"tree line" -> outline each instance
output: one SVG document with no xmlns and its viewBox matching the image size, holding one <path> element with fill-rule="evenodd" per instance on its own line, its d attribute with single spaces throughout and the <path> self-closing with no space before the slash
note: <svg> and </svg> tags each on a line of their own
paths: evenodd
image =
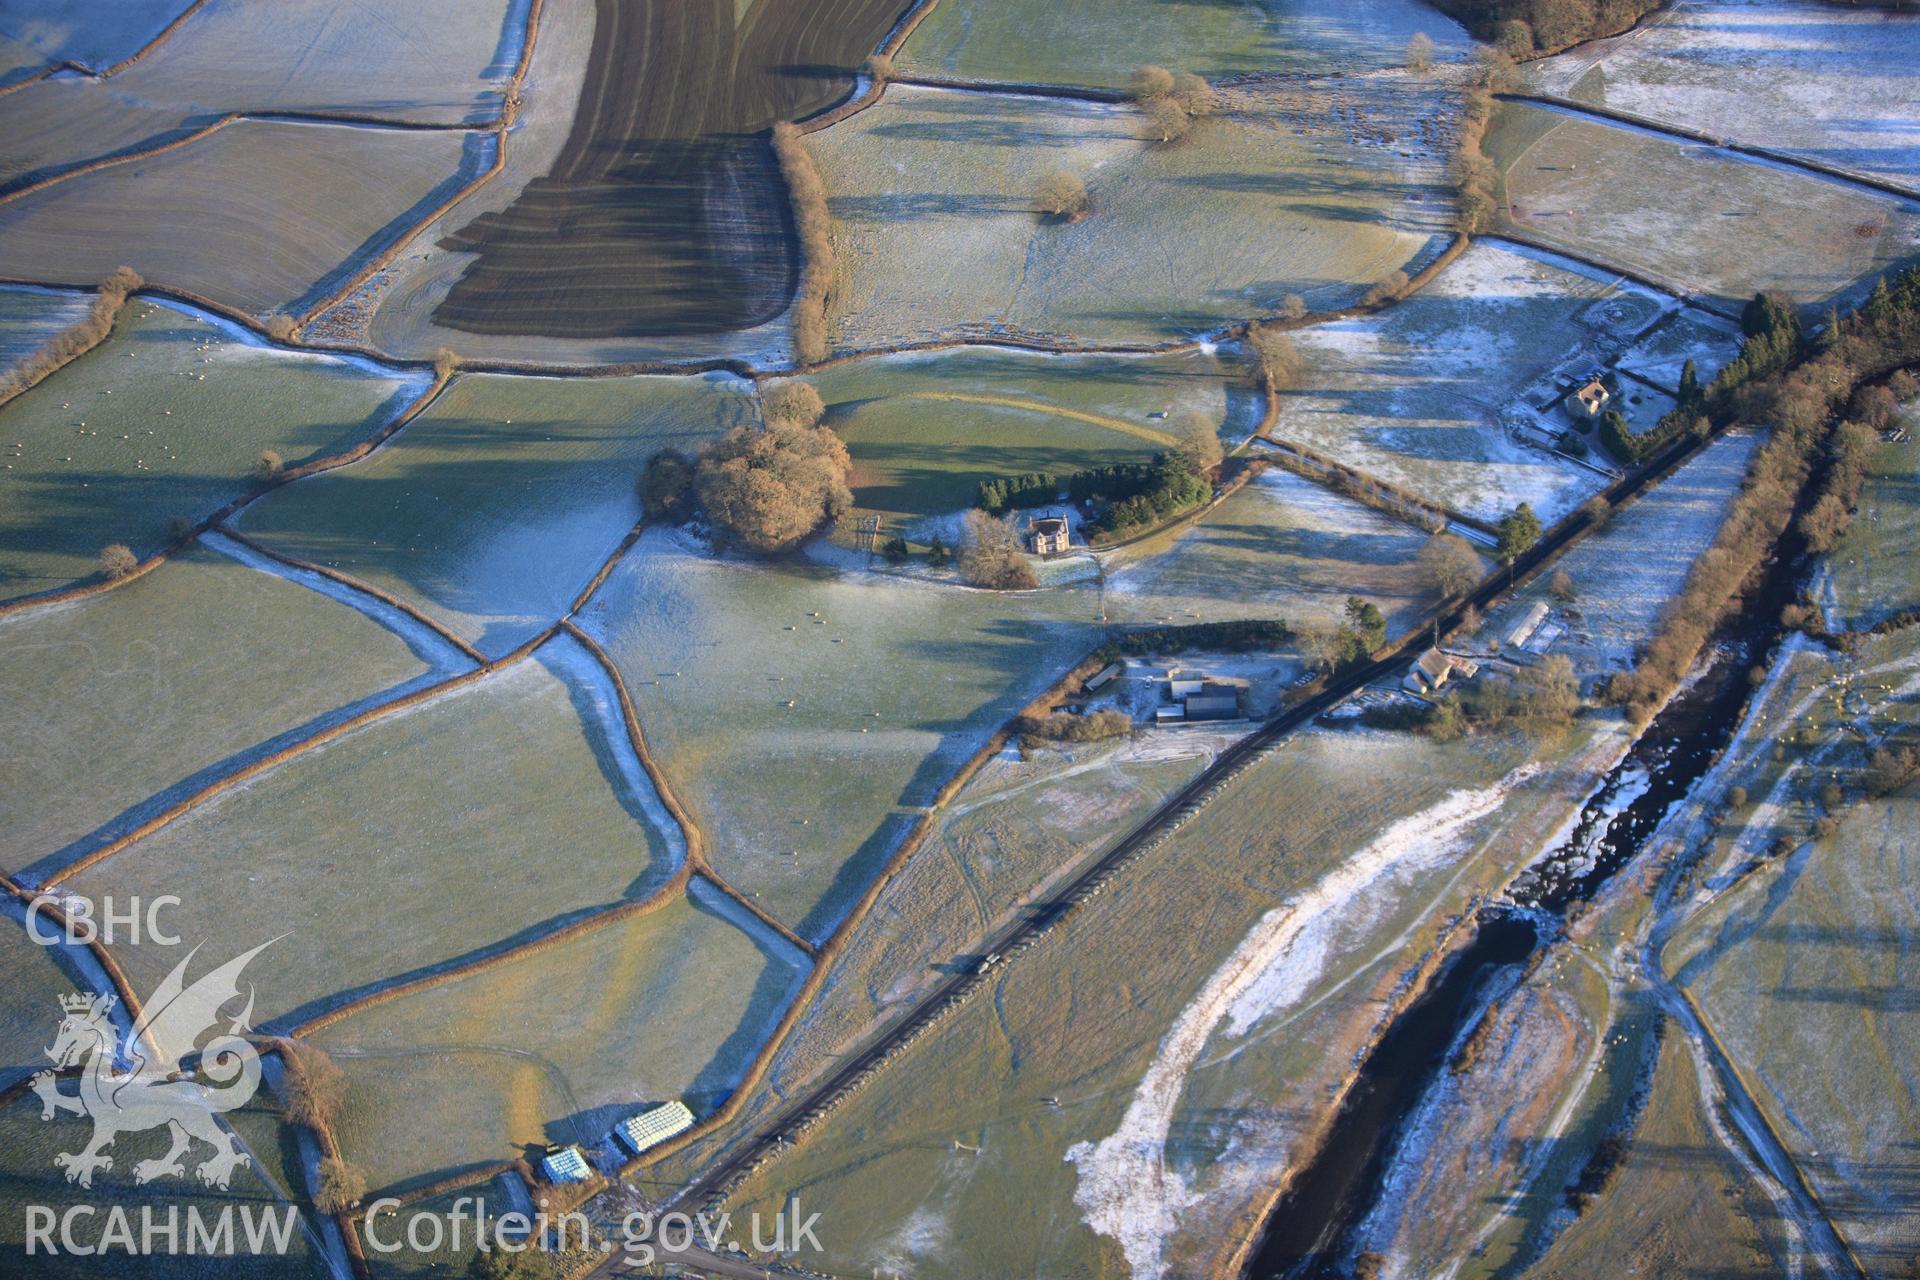
<svg viewBox="0 0 1920 1280">
<path fill-rule="evenodd" d="M 825 359 L 828 352 L 827 304 L 837 270 L 826 187 L 798 126 L 788 121 L 773 125 L 771 140 L 778 166 L 789 192 L 793 220 L 801 251 L 801 272 L 792 312 L 792 330 L 796 356 L 801 364 L 815 364 Z"/>
<path fill-rule="evenodd" d="M 29 389 L 66 364 L 91 350 L 108 336 L 127 298 L 143 286 L 144 280 L 129 267 L 121 266 L 102 281 L 85 315 L 49 338 L 33 351 L 22 356 L 13 367 L 0 376 L 0 404 Z"/>
<path fill-rule="evenodd" d="M 1634 27 L 1644 16 L 1659 7 L 1662 0 L 1431 0 L 1435 7 L 1462 24 L 1475 37 L 1515 59 L 1528 59 L 1555 53 L 1583 41 L 1619 34 Z"/>
<path fill-rule="evenodd" d="M 1846 530 L 1869 453 L 1876 446 L 1872 424 L 1887 408 L 1898 373 L 1920 361 L 1920 268 L 1910 268 L 1890 282 L 1882 280 L 1866 303 L 1851 315 L 1834 314 L 1827 328 L 1794 364 L 1729 392 L 1717 411 L 1728 419 L 1771 424 L 1773 434 L 1753 455 L 1741 490 L 1709 549 L 1700 556 L 1633 669 L 1610 680 L 1608 696 L 1626 707 L 1636 723 L 1644 723 L 1677 685 L 1696 655 L 1791 528 L 1807 550 L 1830 548 Z"/>
</svg>

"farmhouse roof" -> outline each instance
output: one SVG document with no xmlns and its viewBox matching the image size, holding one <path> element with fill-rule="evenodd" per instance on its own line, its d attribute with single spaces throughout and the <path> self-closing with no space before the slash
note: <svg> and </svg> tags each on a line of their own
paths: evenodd
<svg viewBox="0 0 1920 1280">
<path fill-rule="evenodd" d="M 1436 648 L 1430 648 L 1420 655 L 1415 665 L 1431 684 L 1437 685 L 1444 682 L 1451 674 L 1453 667 L 1451 659 Z"/>
</svg>

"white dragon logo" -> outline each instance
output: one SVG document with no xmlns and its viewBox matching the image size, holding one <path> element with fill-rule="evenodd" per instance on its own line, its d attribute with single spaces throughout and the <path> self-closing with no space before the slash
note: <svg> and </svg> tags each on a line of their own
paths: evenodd
<svg viewBox="0 0 1920 1280">
<path fill-rule="evenodd" d="M 172 1145 L 163 1157 L 139 1161 L 132 1170 L 141 1185 L 164 1175 L 185 1176 L 183 1159 L 196 1139 L 215 1149 L 196 1169 L 201 1183 L 225 1190 L 234 1170 L 250 1160 L 215 1117 L 245 1105 L 258 1089 L 261 1071 L 258 1051 L 244 1038 L 254 1003 L 250 987 L 245 1009 L 229 1021 L 227 1029 L 199 1047 L 199 1038 L 221 1025 L 221 1009 L 240 995 L 239 973 L 270 941 L 245 953 L 187 986 L 183 975 L 198 946 L 163 980 L 121 1044 L 110 1013 L 116 997 L 89 992 L 60 998 L 64 1017 L 54 1044 L 46 1052 L 56 1069 L 38 1072 L 29 1083 L 42 1102 L 44 1121 L 63 1111 L 91 1117 L 95 1125 L 91 1141 L 82 1151 L 54 1156 L 69 1181 L 90 1188 L 95 1170 L 112 1168 L 113 1158 L 106 1153 L 118 1134 L 168 1127 Z M 60 1072 L 80 1067 L 77 1095 L 59 1091 Z M 197 1051 L 198 1073 L 185 1072 L 184 1059 Z M 220 1088 L 210 1088 L 192 1075 L 205 1076 Z M 129 1070 L 116 1071 L 117 1061 L 127 1062 Z"/>
</svg>

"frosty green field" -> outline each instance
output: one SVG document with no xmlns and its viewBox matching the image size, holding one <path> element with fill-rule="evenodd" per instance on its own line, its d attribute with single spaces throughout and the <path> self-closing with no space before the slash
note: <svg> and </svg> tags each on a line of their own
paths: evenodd
<svg viewBox="0 0 1920 1280">
<path fill-rule="evenodd" d="M 99 1174 L 92 1189 L 73 1186 L 54 1162 L 54 1155 L 83 1147 L 90 1125 L 69 1115 L 59 1123 L 42 1122 L 39 1099 L 23 1094 L 0 1104 L 0 1266 L 10 1273 L 67 1280 L 89 1280 L 100 1275 L 99 1258 L 42 1246 L 27 1260 L 27 1205 L 49 1206 L 58 1215 L 77 1205 L 92 1209 L 76 1218 L 75 1241 L 89 1247 L 103 1240 L 105 1205 L 123 1206 L 137 1230 L 143 1205 L 165 1222 L 169 1204 L 179 1212 L 183 1240 L 187 1205 L 214 1219 L 226 1205 L 257 1215 L 283 1204 L 258 1172 L 247 1166 L 235 1171 L 229 1191 L 200 1186 L 199 1182 L 168 1179 L 140 1186 L 131 1172 L 137 1162 L 162 1156 L 168 1147 L 165 1129 L 123 1133 L 114 1145 L 114 1169 Z M 145 1256 L 116 1250 L 112 1255 L 115 1277 L 130 1280 L 326 1280 L 330 1273 L 303 1218 L 292 1229 L 284 1255 L 272 1251 L 187 1254 L 184 1249 Z"/>
<path fill-rule="evenodd" d="M 1920 568 L 1911 552 L 1920 536 L 1920 449 L 1910 443 L 1878 445 L 1869 459 L 1869 473 L 1854 520 L 1828 559 L 1827 605 L 1837 625 L 1852 628 L 1868 627 L 1903 610 L 1920 607 Z M 1900 422 L 1910 434 L 1920 427 L 1920 402 L 1905 407 Z"/>
<path fill-rule="evenodd" d="M 266 10 L 232 0 L 213 0 L 170 38 L 109 82 L 76 76 L 54 77 L 16 91 L 9 99 L 8 113 L 20 126 L 0 143 L 0 181 L 21 182 L 71 164 L 168 142 L 230 111 L 263 114 L 294 112 L 342 113 L 389 121 L 450 123 L 490 121 L 501 112 L 501 90 L 517 56 L 521 33 L 506 28 L 525 21 L 524 3 L 488 0 L 479 3 L 373 4 L 351 13 L 323 0 L 290 0 Z"/>
<path fill-rule="evenodd" d="M 1220 425 L 1224 443 L 1242 440 L 1258 421 L 1257 397 L 1242 370 L 1217 353 L 1200 351 L 1153 357 L 1055 356 L 962 347 L 955 350 L 857 361 L 809 377 L 827 405 L 827 423 L 846 441 L 855 466 L 852 481 L 857 506 L 907 524 L 920 517 L 948 514 L 972 505 L 981 480 L 1038 472 L 1062 476 L 1087 468 L 1148 459 L 1173 442 L 1174 416 L 1191 410 Z"/>
<path fill-rule="evenodd" d="M 1356 73 L 1393 67 L 1404 61 L 1407 42 L 1417 31 L 1429 34 L 1444 55 L 1464 52 L 1469 43 L 1455 23 L 1415 2 L 1400 0 L 1358 8 L 1331 0 L 1289 0 L 1284 4 L 1148 0 L 1062 0 L 1036 7 L 1009 0 L 943 0 L 920 22 L 903 50 L 902 63 L 910 72 L 988 81 L 1072 83 L 1120 89 L 1141 63 L 1162 65 L 1216 79 L 1252 74 L 1321 74 L 1331 69 Z"/>
<path fill-rule="evenodd" d="M 1440 177 L 1438 162 L 1367 153 L 1300 100 L 1251 88 L 1230 93 L 1227 111 L 1171 146 L 1144 142 L 1140 114 L 1130 107 L 895 86 L 879 105 L 809 138 L 845 242 L 835 341 L 851 350 L 900 341 L 1009 332 L 1046 334 L 1079 341 L 1160 341 L 1188 337 L 1276 307 L 1286 294 L 1299 293 L 1316 306 L 1346 305 L 1374 281 L 1436 252 L 1442 224 L 1422 203 Z M 1090 190 L 1094 212 L 1076 223 L 1056 225 L 1039 215 L 1035 192 L 1043 175 L 1057 168 L 1081 174 Z"/>
<path fill-rule="evenodd" d="M 709 556 L 683 533 L 649 531 L 582 614 L 582 624 L 604 644 L 625 676 L 653 751 L 709 842 L 709 855 L 718 870 L 801 936 L 818 939 L 831 930 L 938 787 L 988 734 L 1096 644 L 1092 594 L 1072 589 L 1011 593 L 981 591 L 885 573 L 841 570 L 804 562 L 761 564 Z"/>
<path fill-rule="evenodd" d="M 340 602 L 197 548 L 108 595 L 0 619 L 0 681 L 9 691 L 0 714 L 0 868 L 54 867 L 136 825 L 164 802 L 238 765 L 251 751 L 295 737 L 375 694 L 398 692 L 427 678 L 438 657 Z"/>
<path fill-rule="evenodd" d="M 726 1099 L 809 968 L 807 958 L 705 882 L 696 879 L 687 897 L 485 972 L 378 1005 L 330 1027 L 317 1041 L 346 1065 L 352 1084 L 342 1145 L 382 1188 L 420 1177 L 432 1182 L 466 1166 L 514 1158 L 529 1145 L 555 1141 L 607 1148 L 613 1124 L 652 1105 L 679 1098 L 701 1115 Z"/>
<path fill-rule="evenodd" d="M 279 937 L 248 969 L 259 988 L 255 1025 L 284 1027 L 311 1017 L 349 993 L 538 936 L 586 910 L 644 896 L 659 885 L 684 855 L 684 846 L 629 747 L 605 679 L 586 655 L 558 640 L 537 656 L 456 691 L 350 732 L 204 805 L 64 883 L 87 896 L 180 893 L 179 934 L 215 940 L 231 954 Z M 178 958 L 167 948 L 144 942 L 119 950 L 136 986 L 149 991 Z"/>
<path fill-rule="evenodd" d="M 0 369 L 8 369 L 40 348 L 48 338 L 82 318 L 89 309 L 90 299 L 82 294 L 0 288 Z"/>
<path fill-rule="evenodd" d="M 1782 290 L 1803 304 L 1853 299 L 1879 275 L 1920 252 L 1920 211 L 1915 205 L 1774 165 L 1634 129 L 1525 105 L 1506 104 L 1501 113 L 1518 117 L 1515 127 L 1539 135 L 1521 154 L 1498 156 L 1506 174 L 1507 211 L 1512 227 L 1549 244 L 1635 270 L 1733 313 L 1758 290 Z M 1738 241 L 1740 252 L 1723 252 L 1730 238 Z"/>
<path fill-rule="evenodd" d="M 1134 561 L 1124 552 L 1106 578 L 1106 611 L 1115 621 L 1188 623 L 1241 618 L 1277 618 L 1292 624 L 1339 621 L 1349 595 L 1359 595 L 1379 605 L 1387 617 L 1389 635 L 1403 632 L 1438 596 L 1417 566 L 1417 557 L 1429 534 L 1273 465 L 1157 554 Z"/>
<path fill-rule="evenodd" d="M 96 574 L 98 553 L 109 543 L 124 543 L 144 557 L 167 543 L 174 519 L 196 522 L 255 487 L 250 472 L 263 449 L 276 451 L 287 465 L 341 451 L 374 434 L 424 388 L 427 380 L 358 362 L 267 348 L 233 328 L 198 314 L 137 300 L 129 303 L 113 337 L 0 410 L 0 599 L 58 588 Z"/>
<path fill-rule="evenodd" d="M 146 279 L 253 314 L 303 311 L 356 269 L 362 256 L 387 248 L 412 223 L 467 184 L 492 161 L 493 135 L 440 131 L 385 130 L 343 125 L 243 119 L 171 151 L 86 172 L 0 206 L 0 275 L 82 285 L 102 278 L 124 262 L 136 262 Z"/>
<path fill-rule="evenodd" d="M 1525 81 L 1533 88 L 1708 132 L 1716 136 L 1795 154 L 1839 169 L 1885 178 L 1920 191 L 1920 140 L 1914 139 L 1908 108 L 1920 83 L 1920 17 L 1881 9 L 1811 3 L 1802 0 L 1696 0 L 1666 8 L 1628 36 L 1586 44 L 1559 56 L 1528 64 Z"/>
<path fill-rule="evenodd" d="M 1469 855 L 1494 846 L 1493 866 L 1516 855 L 1545 814 L 1575 801 L 1585 765 L 1548 786 L 1517 787 L 1511 774 L 1536 748 L 1514 739 L 1439 747 L 1413 738 L 1320 731 L 1300 736 L 1222 792 L 1182 835 L 1126 871 L 1127 891 L 1092 901 L 1041 939 L 960 1011 L 848 1101 L 832 1127 L 753 1177 L 730 1208 L 767 1210 L 795 1191 L 838 1227 L 827 1262 L 846 1272 L 877 1267 L 929 1276 L 993 1274 L 1200 1274 L 1219 1262 L 1246 1229 L 1251 1205 L 1286 1165 L 1294 1106 L 1320 1095 L 1347 1070 L 1347 1039 L 1379 1017 L 1381 951 L 1411 946 L 1435 900 L 1457 901 L 1488 865 Z M 1223 1150 L 1206 1116 L 1235 1112 L 1240 1140 Z M 1364 759 L 1381 784 L 1363 794 L 1338 782 Z"/>
<path fill-rule="evenodd" d="M 1619 351 L 1674 304 L 1670 299 L 1555 257 L 1497 243 L 1479 243 L 1447 267 L 1428 287 L 1387 312 L 1303 329 L 1295 337 L 1307 365 L 1300 387 L 1284 396 L 1274 437 L 1301 444 L 1361 471 L 1388 480 L 1448 509 L 1494 521 L 1521 502 L 1528 502 L 1543 520 L 1553 520 L 1605 486 L 1607 477 L 1549 452 L 1545 445 L 1569 426 L 1553 381 L 1554 374 L 1584 375 L 1607 351 Z"/>
<path fill-rule="evenodd" d="M 278 551 L 347 572 L 420 607 L 492 657 L 508 652 L 567 613 L 573 600 L 641 517 L 636 481 L 653 453 L 670 446 L 690 453 L 727 429 L 751 421 L 752 407 L 742 383 L 728 376 L 561 379 L 463 374 L 400 434 L 364 462 L 281 488 L 246 511 L 238 527 Z"/>
</svg>

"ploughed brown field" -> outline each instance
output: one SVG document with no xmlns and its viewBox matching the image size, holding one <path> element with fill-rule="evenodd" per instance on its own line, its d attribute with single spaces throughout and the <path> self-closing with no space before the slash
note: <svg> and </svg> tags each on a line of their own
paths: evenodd
<svg viewBox="0 0 1920 1280">
<path fill-rule="evenodd" d="M 906 0 L 598 0 L 592 60 L 566 149 L 550 174 L 533 182 L 510 208 L 475 219 L 445 245 L 480 254 L 435 313 L 438 324 L 471 332 L 581 337 L 723 332 L 768 322 L 785 310 L 798 268 L 786 201 L 764 133 L 770 124 L 814 112 L 847 93 L 853 73 L 906 7 Z"/>
</svg>

